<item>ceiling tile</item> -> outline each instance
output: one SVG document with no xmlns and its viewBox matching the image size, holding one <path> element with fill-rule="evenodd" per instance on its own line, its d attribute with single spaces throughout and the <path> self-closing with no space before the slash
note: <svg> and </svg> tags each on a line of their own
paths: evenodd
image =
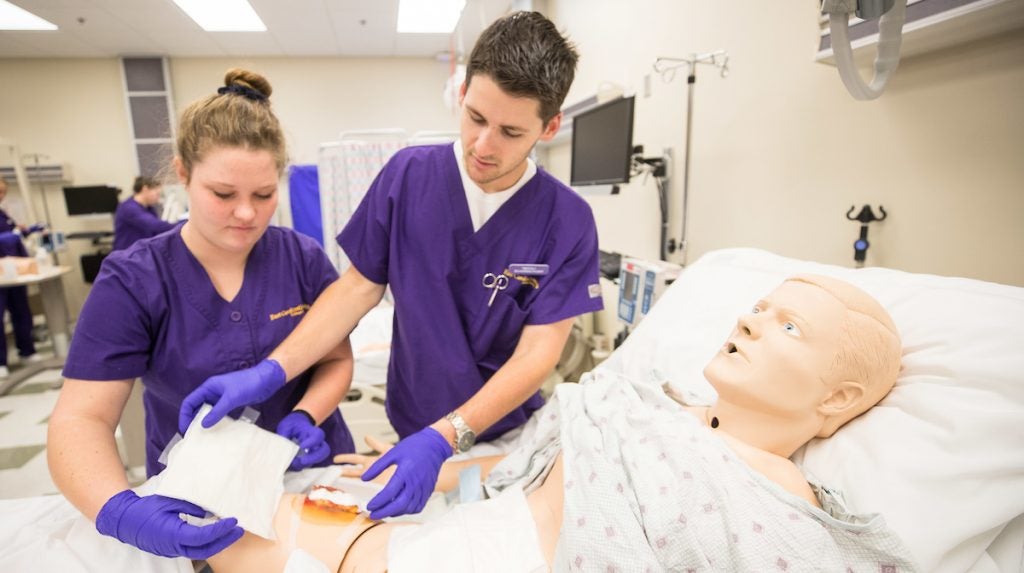
<svg viewBox="0 0 1024 573">
<path fill-rule="evenodd" d="M 339 48 L 337 44 L 331 19 L 327 8 L 323 0 L 291 0 L 285 3 L 278 0 L 252 0 L 253 6 L 268 26 L 268 31 L 273 37 L 283 56 L 330 56 L 339 54 Z"/>
<path fill-rule="evenodd" d="M 398 0 L 250 0 L 268 28 L 267 33 L 206 33 L 170 0 L 15 0 L 18 5 L 58 25 L 61 30 L 44 36 L 8 36 L 11 32 L 0 32 L 0 57 L 106 57 L 153 54 L 174 57 L 316 56 L 431 57 L 450 48 L 448 35 L 421 35 L 402 37 L 395 33 Z M 512 0 L 468 0 L 459 31 L 462 46 L 469 50 L 483 26 L 509 8 Z M 83 25 L 76 20 L 84 17 Z"/>
</svg>

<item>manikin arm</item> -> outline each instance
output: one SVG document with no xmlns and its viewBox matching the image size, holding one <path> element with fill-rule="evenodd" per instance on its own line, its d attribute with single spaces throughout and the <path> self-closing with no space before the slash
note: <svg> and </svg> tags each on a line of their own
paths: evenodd
<svg viewBox="0 0 1024 573">
<path fill-rule="evenodd" d="M 486 479 L 490 472 L 506 456 L 500 455 L 478 457 L 455 461 L 447 461 L 442 465 L 434 491 L 441 492 L 447 492 L 455 490 L 459 485 L 459 474 L 465 469 L 474 465 L 480 466 L 480 476 L 481 482 Z M 353 464 L 342 469 L 342 476 L 358 478 L 381 456 L 377 455 L 348 454 L 340 454 L 334 457 L 334 462 L 338 464 Z M 382 455 L 392 448 L 393 444 L 387 443 L 372 436 L 366 436 L 365 441 L 372 449 Z M 380 474 L 372 481 L 381 485 L 385 485 L 394 473 L 394 466 Z"/>
</svg>

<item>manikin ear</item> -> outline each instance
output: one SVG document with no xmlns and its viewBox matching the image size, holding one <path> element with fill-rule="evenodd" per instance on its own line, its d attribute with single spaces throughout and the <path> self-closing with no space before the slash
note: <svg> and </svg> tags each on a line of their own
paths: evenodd
<svg viewBox="0 0 1024 573">
<path fill-rule="evenodd" d="M 188 184 L 188 174 L 179 156 L 175 156 L 173 160 L 173 165 L 174 169 L 179 181 L 183 184 Z"/>
<path fill-rule="evenodd" d="M 819 437 L 829 437 L 841 426 L 860 413 L 860 405 L 865 394 L 865 389 L 862 383 L 849 380 L 838 382 L 831 392 L 820 404 L 817 409 L 818 413 L 825 419 Z"/>
</svg>

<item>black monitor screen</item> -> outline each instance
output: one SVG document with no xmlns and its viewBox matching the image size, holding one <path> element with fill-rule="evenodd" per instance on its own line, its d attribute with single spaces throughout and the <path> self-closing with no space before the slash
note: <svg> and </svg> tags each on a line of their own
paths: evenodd
<svg viewBox="0 0 1024 573">
<path fill-rule="evenodd" d="M 83 186 L 79 187 L 64 187 L 63 191 L 68 215 L 71 216 L 110 213 L 115 213 L 118 203 L 119 189 L 107 186 Z"/>
<path fill-rule="evenodd" d="M 572 134 L 571 185 L 603 185 L 629 182 L 630 162 L 631 164 L 634 96 L 618 99 L 582 113 L 573 118 Z"/>
</svg>

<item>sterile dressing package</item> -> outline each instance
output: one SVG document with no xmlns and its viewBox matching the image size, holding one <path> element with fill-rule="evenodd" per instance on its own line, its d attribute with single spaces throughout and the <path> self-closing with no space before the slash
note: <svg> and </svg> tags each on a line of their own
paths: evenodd
<svg viewBox="0 0 1024 573">
<path fill-rule="evenodd" d="M 192 502 L 222 518 L 235 517 L 242 528 L 267 539 L 274 539 L 273 521 L 279 499 L 283 492 L 283 476 L 299 447 L 289 440 L 251 424 L 226 417 L 209 429 L 202 427 L 200 422 L 212 408 L 205 403 L 182 439 L 169 451 L 167 468 L 160 474 L 160 480 L 155 493 Z"/>
</svg>

